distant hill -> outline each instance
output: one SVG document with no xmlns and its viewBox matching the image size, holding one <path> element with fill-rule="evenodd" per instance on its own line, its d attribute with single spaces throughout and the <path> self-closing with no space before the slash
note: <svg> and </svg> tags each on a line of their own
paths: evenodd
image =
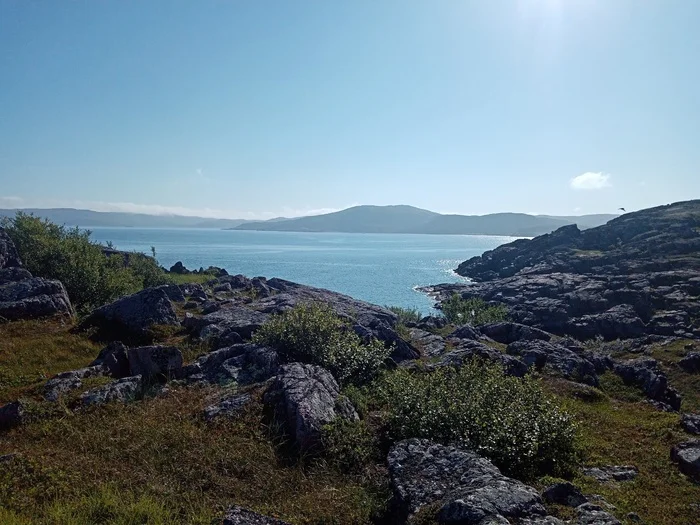
<svg viewBox="0 0 700 525">
<path fill-rule="evenodd" d="M 534 236 L 549 232 L 568 224 L 578 224 L 580 228 L 589 228 L 603 224 L 618 215 L 593 215 L 577 217 L 564 217 L 533 215 L 517 213 L 498 213 L 479 216 L 445 215 L 406 205 L 395 206 L 358 206 L 337 212 L 321 215 L 266 222 L 248 222 L 232 228 L 236 230 L 318 232 L 375 233 L 463 234 L 488 235 Z"/>
<path fill-rule="evenodd" d="M 250 221 L 235 219 L 216 219 L 197 217 L 170 215 L 156 215 L 116 212 L 103 212 L 66 208 L 54 208 L 52 209 L 26 209 L 20 210 L 50 220 L 56 223 L 70 226 L 91 227 L 143 227 L 166 228 L 216 228 L 221 229 L 232 228 Z M 14 216 L 18 210 L 12 209 L 0 209 L 0 216 Z"/>
</svg>

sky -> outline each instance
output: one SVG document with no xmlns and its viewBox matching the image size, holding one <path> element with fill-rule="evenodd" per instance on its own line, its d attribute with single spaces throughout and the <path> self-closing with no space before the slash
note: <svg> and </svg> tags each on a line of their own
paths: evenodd
<svg viewBox="0 0 700 525">
<path fill-rule="evenodd" d="M 0 207 L 63 207 L 253 219 L 321 213 L 360 204 L 408 204 L 444 213 L 481 214 L 506 211 L 562 215 L 613 213 L 620 207 L 631 210 L 700 197 L 700 2 L 693 0 L 355 0 L 351 2 L 288 0 L 134 0 L 64 1 L 0 0 Z"/>
</svg>

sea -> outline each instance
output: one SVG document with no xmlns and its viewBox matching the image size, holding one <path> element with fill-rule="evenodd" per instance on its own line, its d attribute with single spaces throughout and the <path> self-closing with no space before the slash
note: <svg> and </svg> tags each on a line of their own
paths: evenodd
<svg viewBox="0 0 700 525">
<path fill-rule="evenodd" d="M 159 263 L 167 269 L 179 260 L 189 269 L 212 266 L 224 267 L 229 273 L 250 276 L 277 277 L 342 293 L 379 305 L 413 308 L 425 314 L 433 312 L 434 302 L 416 289 L 421 286 L 449 282 L 465 282 L 454 270 L 460 262 L 515 239 L 502 236 L 328 233 L 270 232 L 205 229 L 182 229 L 93 227 L 91 238 L 102 243 L 111 242 L 116 249 L 142 252 L 150 255 L 153 247 Z"/>
</svg>

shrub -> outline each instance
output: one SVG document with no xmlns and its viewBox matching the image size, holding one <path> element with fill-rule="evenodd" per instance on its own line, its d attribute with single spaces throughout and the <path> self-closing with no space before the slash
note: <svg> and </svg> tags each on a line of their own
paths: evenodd
<svg viewBox="0 0 700 525">
<path fill-rule="evenodd" d="M 411 323 L 418 323 L 422 318 L 422 316 L 418 310 L 411 308 L 405 308 L 397 306 L 389 306 L 387 308 L 398 316 L 398 323 L 404 325 Z"/>
<path fill-rule="evenodd" d="M 56 225 L 49 221 L 19 211 L 14 218 L 5 218 L 1 223 L 13 241 L 26 268 L 36 276 L 60 280 L 64 285 L 74 306 L 82 312 L 107 303 L 121 296 L 138 291 L 145 286 L 151 286 L 167 282 L 167 278 L 154 260 L 141 254 L 131 254 L 127 263 L 119 253 L 106 257 L 101 246 L 90 240 L 90 231 Z"/>
<path fill-rule="evenodd" d="M 377 436 L 368 425 L 365 420 L 353 421 L 338 418 L 323 428 L 322 439 L 325 456 L 330 462 L 342 472 L 359 473 L 366 465 L 382 460 L 381 453 Z"/>
<path fill-rule="evenodd" d="M 490 305 L 480 298 L 474 298 L 464 299 L 458 294 L 453 294 L 450 298 L 442 302 L 440 306 L 442 312 L 449 322 L 455 324 L 470 324 L 476 326 L 484 324 L 502 321 L 506 320 L 508 316 L 507 308 L 503 305 Z"/>
<path fill-rule="evenodd" d="M 545 473 L 566 474 L 578 460 L 576 426 L 572 418 L 555 403 L 553 398 L 544 392 L 537 381 L 530 376 L 523 379 L 507 376 L 500 367 L 475 360 L 458 369 L 444 368 L 428 373 L 412 373 L 403 369 L 386 375 L 378 389 L 387 410 L 387 423 L 392 439 L 427 438 L 446 443 L 455 443 L 469 448 L 490 459 L 507 474 L 529 478 Z"/>
<path fill-rule="evenodd" d="M 379 341 L 373 340 L 365 344 L 353 331 L 348 322 L 338 317 L 329 305 L 313 303 L 299 306 L 274 317 L 260 328 L 254 336 L 254 341 L 275 348 L 285 361 L 299 361 L 318 365 L 328 369 L 341 384 L 352 383 L 361 384 L 374 378 L 391 352 Z"/>
</svg>

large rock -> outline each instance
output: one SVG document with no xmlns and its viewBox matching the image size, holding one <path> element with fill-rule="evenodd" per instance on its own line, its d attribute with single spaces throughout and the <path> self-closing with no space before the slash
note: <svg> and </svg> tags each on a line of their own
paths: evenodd
<svg viewBox="0 0 700 525">
<path fill-rule="evenodd" d="M 229 508 L 223 520 L 222 525 L 289 525 L 288 523 L 277 519 L 266 516 L 250 511 L 238 506 L 234 506 Z"/>
<path fill-rule="evenodd" d="M 67 293 L 63 285 L 60 281 L 33 277 L 17 281 L 11 281 L 0 285 L 0 317 L 9 320 L 28 319 L 44 317 L 60 314 L 73 315 L 73 310 Z"/>
<path fill-rule="evenodd" d="M 683 414 L 681 418 L 681 425 L 686 432 L 696 435 L 700 435 L 700 414 Z"/>
<path fill-rule="evenodd" d="M 142 376 L 147 379 L 164 377 L 169 378 L 175 376 L 183 366 L 183 357 L 181 352 L 177 347 L 169 346 L 146 346 L 144 347 L 132 348 L 127 350 L 127 355 L 131 376 Z"/>
<path fill-rule="evenodd" d="M 642 389 L 649 399 L 661 402 L 667 404 L 674 410 L 680 410 L 681 398 L 677 391 L 668 385 L 668 381 L 666 376 L 660 369 L 656 360 L 652 358 L 641 357 L 636 359 L 615 363 L 614 370 L 623 380 L 626 384 L 636 386 Z"/>
<path fill-rule="evenodd" d="M 621 525 L 620 521 L 606 511 L 601 507 L 592 503 L 585 503 L 576 508 L 577 515 L 575 520 L 572 525 Z"/>
<path fill-rule="evenodd" d="M 516 357 L 502 353 L 498 350 L 476 341 L 450 339 L 449 342 L 456 346 L 442 355 L 438 361 L 428 365 L 428 369 L 443 367 L 461 367 L 466 363 L 476 358 L 502 366 L 506 374 L 518 377 L 522 377 L 526 375 L 528 371 L 528 365 Z"/>
<path fill-rule="evenodd" d="M 100 366 L 104 368 L 108 376 L 119 379 L 130 375 L 130 371 L 129 360 L 127 354 L 127 348 L 122 342 L 111 342 L 101 350 L 97 358 L 91 364 L 91 366 Z"/>
<path fill-rule="evenodd" d="M 696 352 L 691 352 L 680 360 L 678 364 L 685 372 L 692 373 L 700 373 L 700 353 Z"/>
<path fill-rule="evenodd" d="M 125 331 L 131 335 L 140 336 L 148 336 L 151 329 L 157 325 L 166 325 L 175 326 L 179 325 L 173 306 L 165 291 L 160 288 L 148 288 L 137 293 L 123 298 L 94 310 L 80 325 L 84 328 L 95 326 L 110 332 L 117 333 Z"/>
<path fill-rule="evenodd" d="M 671 459 L 678 464 L 679 470 L 695 480 L 696 482 L 700 482 L 700 440 L 696 439 L 681 443 L 673 447 L 671 451 Z"/>
<path fill-rule="evenodd" d="M 631 305 L 623 304 L 613 307 L 601 313 L 585 315 L 571 320 L 566 332 L 582 340 L 587 340 L 601 337 L 607 340 L 624 339 L 639 337 L 646 333 L 646 327 L 642 320 Z"/>
<path fill-rule="evenodd" d="M 319 447 L 322 427 L 339 417 L 354 420 L 358 419 L 357 413 L 347 399 L 340 395 L 340 388 L 330 372 L 318 366 L 298 363 L 291 363 L 281 367 L 277 378 L 264 395 L 265 404 L 273 411 L 275 420 L 282 425 L 288 435 L 301 450 L 312 450 Z"/>
<path fill-rule="evenodd" d="M 446 343 L 443 337 L 431 333 L 417 328 L 414 328 L 409 331 L 411 340 L 415 347 L 419 349 L 422 356 L 429 357 L 435 357 L 444 353 L 446 348 Z"/>
<path fill-rule="evenodd" d="M 0 430 L 6 430 L 18 426 L 24 422 L 26 410 L 24 404 L 20 401 L 16 401 L 0 407 Z"/>
<path fill-rule="evenodd" d="M 32 274 L 27 270 L 23 268 L 19 267 L 8 267 L 0 269 L 0 285 L 32 278 Z"/>
<path fill-rule="evenodd" d="M 220 385 L 235 382 L 240 385 L 246 385 L 265 381 L 277 374 L 280 364 L 280 360 L 276 351 L 270 348 L 249 343 L 250 344 L 238 344 L 216 350 L 198 358 L 195 362 L 183 368 L 181 376 L 191 382 L 205 382 Z"/>
<path fill-rule="evenodd" d="M 141 376 L 134 376 L 120 379 L 94 389 L 89 390 L 81 396 L 81 403 L 86 406 L 103 404 L 113 402 L 127 403 L 136 399 L 142 394 L 144 384 Z"/>
<path fill-rule="evenodd" d="M 395 513 L 401 522 L 427 505 L 435 504 L 442 505 L 438 513 L 438 522 L 445 524 L 489 523 L 481 520 L 491 519 L 490 523 L 507 523 L 503 519 L 518 519 L 546 515 L 545 509 L 537 491 L 516 480 L 503 476 L 497 468 L 487 460 L 468 450 L 435 444 L 427 440 L 409 439 L 396 444 L 390 451 L 387 459 L 394 496 Z"/>
<path fill-rule="evenodd" d="M 573 507 L 577 507 L 587 502 L 587 499 L 576 486 L 568 482 L 564 482 L 560 483 L 557 483 L 546 488 L 542 494 L 543 498 L 546 502 Z"/>
<path fill-rule="evenodd" d="M 0 268 L 22 267 L 22 263 L 20 259 L 14 243 L 4 229 L 0 227 Z"/>
<path fill-rule="evenodd" d="M 508 354 L 520 357 L 526 364 L 539 370 L 544 369 L 557 373 L 568 379 L 594 386 L 598 386 L 598 379 L 595 365 L 588 360 L 569 349 L 561 345 L 541 340 L 523 340 L 509 344 L 506 350 Z"/>
<path fill-rule="evenodd" d="M 481 333 L 498 342 L 505 344 L 510 344 L 517 341 L 530 340 L 535 340 L 550 341 L 551 335 L 542 330 L 517 323 L 509 322 L 500 322 L 479 326 Z"/>
<path fill-rule="evenodd" d="M 620 465 L 606 465 L 604 466 L 584 468 L 583 473 L 587 476 L 589 476 L 601 483 L 614 482 L 625 482 L 634 480 L 638 475 L 638 470 L 636 466 L 630 465 L 618 466 Z"/>
<path fill-rule="evenodd" d="M 201 317 L 186 317 L 185 325 L 194 334 L 205 340 L 210 340 L 214 343 L 234 333 L 238 334 L 242 339 L 250 339 L 253 333 L 265 323 L 269 315 L 258 312 L 250 308 L 236 305 L 228 305 Z"/>
</svg>

